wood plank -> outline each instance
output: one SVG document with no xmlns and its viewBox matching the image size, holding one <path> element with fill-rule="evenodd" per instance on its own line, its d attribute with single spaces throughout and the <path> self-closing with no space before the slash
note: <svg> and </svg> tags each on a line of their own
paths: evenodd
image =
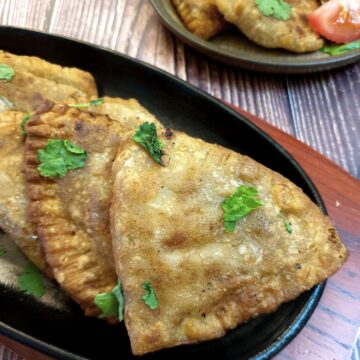
<svg viewBox="0 0 360 360">
<path fill-rule="evenodd" d="M 111 0 L 72 2 L 65 0 L 56 0 L 49 31 L 88 41 L 117 50 L 156 66 L 185 80 L 218 98 L 241 107 L 273 124 L 316 148 L 356 176 L 360 176 L 359 162 L 356 158 L 360 145 L 357 140 L 360 130 L 360 108 L 350 104 L 358 104 L 359 100 L 357 96 L 359 83 L 360 64 L 328 73 L 286 78 L 262 74 L 250 73 L 209 59 L 179 42 L 161 25 L 149 3 L 139 0 L 125 0 L 121 1 Z M 342 105 L 337 99 L 343 100 Z"/>
<path fill-rule="evenodd" d="M 355 176 L 360 177 L 360 144 L 359 140 L 360 136 L 360 63 L 348 67 L 317 75 L 298 77 L 288 77 L 287 82 L 290 103 L 293 110 L 293 122 L 295 130 L 295 136 L 305 143 L 309 144 L 322 153 L 332 159 Z"/>
<path fill-rule="evenodd" d="M 149 1 L 135 0 L 111 0 L 71 2 L 67 0 L 56 0 L 49 31 L 55 33 L 64 35 L 102 45 L 129 55 L 156 66 L 189 82 L 207 92 L 224 100 L 240 106 L 291 133 L 293 129 L 290 119 L 290 111 L 284 78 L 245 72 L 209 59 L 193 50 L 186 47 L 172 36 L 161 24 Z"/>
<path fill-rule="evenodd" d="M 31 28 L 39 30 L 47 30 L 47 25 L 51 15 L 51 9 L 53 4 L 53 0 L 32 1 L 24 0 L 12 1 L 14 0 L 2 0 L 0 3 L 0 21 L 1 25 L 8 25 Z"/>
</svg>

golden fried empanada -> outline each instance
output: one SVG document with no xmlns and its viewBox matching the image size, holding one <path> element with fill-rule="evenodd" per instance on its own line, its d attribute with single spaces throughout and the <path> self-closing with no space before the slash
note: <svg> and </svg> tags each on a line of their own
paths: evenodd
<svg viewBox="0 0 360 360">
<path fill-rule="evenodd" d="M 281 304 L 295 298 L 337 271 L 347 258 L 347 252 L 330 221 L 310 199 L 295 185 L 281 175 L 268 169 L 251 159 L 217 145 L 210 144 L 178 132 L 171 134 L 168 129 L 160 138 L 164 146 L 165 167 L 158 165 L 145 150 L 131 139 L 123 142 L 113 167 L 114 184 L 111 217 L 113 244 L 116 268 L 123 285 L 125 300 L 125 321 L 134 354 L 138 355 L 176 345 L 199 342 L 223 336 L 228 330 L 257 316 L 275 311 Z M 261 202 L 260 206 L 236 222 L 233 232 L 225 230 L 223 202 L 242 186 L 255 188 Z M 148 280 L 152 286 L 159 305 L 152 309 L 141 299 Z"/>
<path fill-rule="evenodd" d="M 26 113 L 11 111 L 0 113 L 0 228 L 9 234 L 24 253 L 37 267 L 51 277 L 51 271 L 47 264 L 34 226 L 28 220 L 27 215 L 28 199 L 25 187 L 25 180 L 23 172 L 24 150 L 24 138 L 22 134 L 21 123 Z"/>
<path fill-rule="evenodd" d="M 58 85 L 67 85 L 77 89 L 88 96 L 98 96 L 96 84 L 94 78 L 90 73 L 74 67 L 63 67 L 57 64 L 54 64 L 40 58 L 33 56 L 23 56 L 15 55 L 5 51 L 0 50 L 0 64 L 7 64 L 14 68 L 15 71 L 23 71 L 31 74 L 37 77 L 53 81 Z"/>
<path fill-rule="evenodd" d="M 10 65 L 15 70 L 15 75 L 9 80 L 0 80 L 0 96 L 6 99 L 13 104 L 13 109 L 29 112 L 33 111 L 47 99 L 56 102 L 63 102 L 70 98 L 76 99 L 97 96 L 97 91 L 95 81 L 90 73 L 74 68 L 61 67 L 36 57 L 20 56 L 14 55 L 0 50 L 0 64 Z"/>
<path fill-rule="evenodd" d="M 40 238 L 44 245 L 47 259 L 54 272 L 55 277 L 63 288 L 81 305 L 88 316 L 99 316 L 99 311 L 92 302 L 97 294 L 111 291 L 116 284 L 116 278 L 113 259 L 109 222 L 109 214 L 112 191 L 111 168 L 123 135 L 129 130 L 137 126 L 146 118 L 150 121 L 154 118 L 135 100 L 104 98 L 104 104 L 86 108 L 82 111 L 63 105 L 55 105 L 48 111 L 42 114 L 35 114 L 28 123 L 27 130 L 29 135 L 26 144 L 26 175 L 30 201 L 30 217 L 36 225 Z M 88 154 L 85 167 L 70 172 L 61 178 L 43 178 L 37 170 L 37 152 L 52 138 L 59 139 L 68 139 L 86 150 Z"/>
<path fill-rule="evenodd" d="M 321 37 L 310 25 L 308 21 L 307 16 L 320 6 L 317 0 L 287 0 L 286 2 L 290 4 L 292 8 L 291 14 L 289 20 L 280 20 L 272 16 L 266 16 L 260 12 L 255 0 L 215 0 L 217 6 L 219 10 L 224 16 L 226 20 L 235 25 L 251 40 L 260 45 L 269 48 L 282 48 L 299 53 L 309 52 L 317 50 L 324 46 L 324 41 Z"/>
<path fill-rule="evenodd" d="M 25 162 L 25 172 L 30 203 L 29 208 L 30 219 L 35 225 L 46 254 L 47 260 L 53 271 L 55 279 L 84 310 L 87 316 L 100 316 L 100 310 L 93 304 L 96 294 L 112 291 L 117 281 L 114 270 L 112 256 L 109 256 L 107 247 L 109 234 L 107 218 L 111 189 L 108 179 L 113 161 L 124 129 L 121 125 L 104 116 L 94 116 L 74 108 L 69 108 L 65 105 L 54 105 L 52 109 L 42 114 L 34 114 L 27 125 L 28 136 L 26 141 Z M 84 167 L 70 172 L 63 177 L 50 178 L 41 176 L 37 169 L 38 163 L 37 156 L 38 150 L 44 148 L 50 139 L 67 139 L 86 150 L 89 156 Z"/>
<path fill-rule="evenodd" d="M 224 18 L 215 5 L 215 0 L 172 0 L 172 2 L 179 15 L 186 27 L 194 34 L 206 40 L 216 35 L 229 27 Z"/>
</svg>

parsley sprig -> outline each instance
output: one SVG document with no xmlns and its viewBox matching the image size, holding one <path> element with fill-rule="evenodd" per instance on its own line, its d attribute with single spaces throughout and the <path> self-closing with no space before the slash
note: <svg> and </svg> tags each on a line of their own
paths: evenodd
<svg viewBox="0 0 360 360">
<path fill-rule="evenodd" d="M 258 195 L 258 191 L 255 187 L 240 185 L 234 194 L 230 196 L 222 202 L 221 206 L 224 212 L 224 227 L 227 232 L 232 232 L 235 230 L 236 222 L 250 213 L 254 210 L 263 205 Z"/>
<path fill-rule="evenodd" d="M 103 98 L 100 98 L 92 100 L 91 101 L 86 103 L 71 104 L 67 105 L 70 107 L 77 108 L 87 108 L 87 107 L 100 105 L 104 103 L 104 99 Z"/>
<path fill-rule="evenodd" d="M 98 318 L 105 318 L 112 317 L 118 315 L 119 321 L 123 321 L 124 303 L 124 299 L 123 295 L 122 286 L 119 281 L 118 284 L 113 288 L 111 292 L 98 294 L 94 299 L 94 303 L 98 308 L 102 310 L 102 314 Z"/>
<path fill-rule="evenodd" d="M 148 280 L 144 282 L 142 286 L 145 291 L 145 293 L 141 298 L 141 299 L 151 310 L 155 310 L 158 306 L 158 300 L 154 289 L 150 281 L 149 282 Z"/>
<path fill-rule="evenodd" d="M 10 66 L 5 64 L 0 64 L 0 79 L 3 80 L 8 80 L 8 81 L 12 79 L 15 74 L 15 73 L 14 69 Z"/>
<path fill-rule="evenodd" d="M 163 145 L 158 138 L 157 135 L 156 127 L 154 123 L 144 122 L 139 129 L 132 138 L 136 142 L 146 149 L 152 157 L 158 164 L 163 165 L 161 158 L 163 154 Z"/>
<path fill-rule="evenodd" d="M 23 118 L 21 124 L 22 134 L 23 136 L 27 136 L 26 127 L 27 122 L 30 120 L 31 116 L 30 114 L 26 114 Z"/>
<path fill-rule="evenodd" d="M 285 21 L 289 19 L 291 17 L 292 9 L 291 5 L 286 2 L 282 0 L 256 0 L 256 6 L 257 4 L 259 10 L 263 15 L 267 16 L 271 16 L 279 20 L 281 20 Z"/>
<path fill-rule="evenodd" d="M 39 150 L 37 158 L 40 164 L 37 168 L 42 176 L 49 177 L 65 176 L 67 172 L 74 169 L 83 167 L 85 164 L 85 160 L 88 156 L 85 150 L 74 144 L 68 140 L 50 139 L 44 148 Z"/>
<path fill-rule="evenodd" d="M 335 44 L 330 44 L 323 47 L 320 51 L 329 55 L 334 56 L 343 54 L 353 50 L 360 49 L 360 40 L 358 40 L 353 42 L 341 45 Z"/>
<path fill-rule="evenodd" d="M 43 285 L 42 274 L 33 264 L 28 264 L 18 279 L 19 286 L 20 290 L 26 294 L 30 295 L 34 295 L 36 297 L 41 298 L 45 294 L 45 290 Z"/>
</svg>

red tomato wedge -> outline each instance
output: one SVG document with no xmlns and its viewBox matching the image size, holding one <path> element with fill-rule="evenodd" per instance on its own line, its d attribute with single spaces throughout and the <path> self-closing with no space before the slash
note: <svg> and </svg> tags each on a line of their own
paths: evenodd
<svg viewBox="0 0 360 360">
<path fill-rule="evenodd" d="M 338 43 L 345 43 L 355 41 L 360 39 L 360 0 L 330 0 L 321 6 L 311 14 L 308 17 L 310 23 L 317 32 L 328 40 Z"/>
</svg>

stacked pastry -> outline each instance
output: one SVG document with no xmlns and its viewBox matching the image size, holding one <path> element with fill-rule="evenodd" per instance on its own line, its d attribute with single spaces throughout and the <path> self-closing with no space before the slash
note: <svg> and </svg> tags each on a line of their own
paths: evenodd
<svg viewBox="0 0 360 360">
<path fill-rule="evenodd" d="M 258 0 L 172 0 L 173 4 L 187 28 L 196 35 L 207 40 L 227 29 L 231 24 L 236 26 L 245 36 L 257 44 L 267 48 L 282 48 L 293 52 L 300 53 L 315 51 L 320 49 L 324 46 L 325 42 L 318 32 L 309 24 L 308 17 L 322 4 L 317 0 L 280 1 Z"/>
<path fill-rule="evenodd" d="M 259 315 L 275 311 L 282 303 L 295 298 L 337 271 L 347 258 L 347 252 L 330 221 L 294 183 L 249 158 L 224 148 L 163 127 L 160 122 L 136 101 L 116 98 L 98 98 L 94 80 L 90 74 L 77 69 L 62 68 L 33 57 L 20 57 L 3 53 L 2 63 L 13 71 L 12 75 L 1 79 L 0 93 L 13 108 L 0 113 L 0 160 L 2 187 L 0 194 L 0 227 L 11 235 L 30 260 L 62 287 L 84 310 L 85 315 L 106 318 L 111 323 L 124 319 L 129 335 L 133 353 L 139 355 L 177 345 L 199 342 L 223 336 L 227 331 Z M 112 293 L 116 311 L 105 311 L 98 300 L 106 301 Z M 43 102 L 34 110 L 34 101 L 41 98 Z M 19 81 L 32 78 L 22 86 Z"/>
</svg>

